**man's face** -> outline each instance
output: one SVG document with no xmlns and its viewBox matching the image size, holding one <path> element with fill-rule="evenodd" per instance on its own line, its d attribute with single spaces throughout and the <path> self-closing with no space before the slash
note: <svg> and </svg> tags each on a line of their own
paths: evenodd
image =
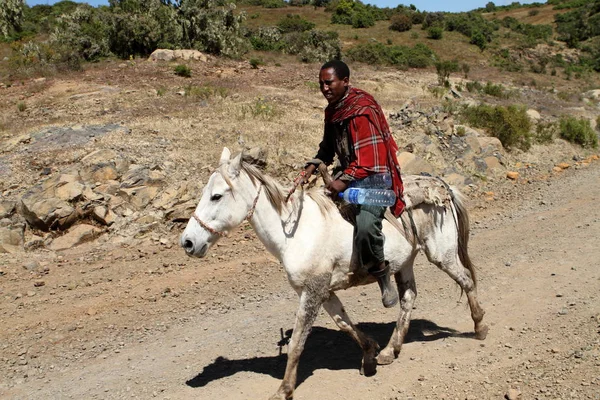
<svg viewBox="0 0 600 400">
<path fill-rule="evenodd" d="M 329 104 L 335 103 L 342 99 L 346 92 L 349 82 L 348 76 L 341 80 L 338 78 L 333 68 L 327 68 L 321 70 L 319 75 L 319 79 L 320 89 Z"/>
</svg>

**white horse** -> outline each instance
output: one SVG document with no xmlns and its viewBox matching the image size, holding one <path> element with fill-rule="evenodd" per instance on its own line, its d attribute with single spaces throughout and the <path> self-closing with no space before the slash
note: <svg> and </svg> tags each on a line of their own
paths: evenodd
<svg viewBox="0 0 600 400">
<path fill-rule="evenodd" d="M 322 305 L 341 330 L 350 334 L 363 350 L 362 374 L 373 375 L 377 364 L 390 364 L 398 355 L 409 327 L 411 312 L 417 294 L 413 271 L 413 263 L 418 251 L 422 249 L 430 261 L 451 276 L 466 294 L 474 323 L 475 337 L 482 340 L 486 337 L 488 329 L 482 322 L 484 313 L 477 300 L 474 270 L 467 254 L 468 218 L 457 191 L 452 192 L 445 183 L 436 178 L 405 177 L 405 192 L 408 210 L 403 213 L 401 224 L 384 221 L 385 253 L 399 290 L 401 311 L 388 345 L 380 353 L 378 344 L 355 327 L 334 291 L 376 281 L 367 272 L 355 267 L 352 258 L 353 227 L 340 214 L 331 200 L 319 189 L 297 192 L 285 203 L 286 191 L 271 178 L 263 174 L 258 168 L 242 159 L 242 154 L 232 159 L 230 151 L 224 147 L 220 160 L 220 166 L 211 176 L 203 191 L 202 197 L 181 238 L 181 245 L 189 256 L 204 257 L 210 248 L 227 232 L 248 220 L 263 244 L 283 265 L 291 285 L 299 296 L 299 306 L 290 342 L 285 375 L 278 390 L 270 400 L 292 399 L 296 383 L 298 362 L 308 335 Z"/>
</svg>

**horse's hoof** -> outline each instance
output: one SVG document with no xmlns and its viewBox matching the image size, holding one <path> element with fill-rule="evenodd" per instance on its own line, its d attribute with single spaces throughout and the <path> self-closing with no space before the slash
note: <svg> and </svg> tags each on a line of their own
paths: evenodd
<svg viewBox="0 0 600 400">
<path fill-rule="evenodd" d="M 376 360 L 378 365 L 388 365 L 392 363 L 395 359 L 394 355 L 382 352 L 381 353 L 380 352 L 376 358 Z"/>
<path fill-rule="evenodd" d="M 363 361 L 360 373 L 365 376 L 368 377 L 372 376 L 376 374 L 376 371 L 377 363 L 375 358 L 364 359 Z"/>
<path fill-rule="evenodd" d="M 475 332 L 475 338 L 479 340 L 483 340 L 486 339 L 489 329 L 487 325 L 483 325 L 480 327 Z"/>
</svg>

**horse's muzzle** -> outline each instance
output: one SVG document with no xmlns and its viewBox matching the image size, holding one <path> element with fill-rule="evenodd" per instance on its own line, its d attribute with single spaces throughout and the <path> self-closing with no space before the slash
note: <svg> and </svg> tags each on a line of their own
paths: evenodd
<svg viewBox="0 0 600 400">
<path fill-rule="evenodd" d="M 197 257 L 204 257 L 208 249 L 208 245 L 209 244 L 205 243 L 201 246 L 197 246 L 192 239 L 188 237 L 182 236 L 180 242 L 180 244 L 183 248 L 188 256 Z"/>
</svg>

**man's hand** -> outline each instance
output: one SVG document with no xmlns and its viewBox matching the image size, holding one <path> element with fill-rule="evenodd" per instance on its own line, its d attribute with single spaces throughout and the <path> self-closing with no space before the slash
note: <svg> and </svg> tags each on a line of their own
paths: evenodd
<svg viewBox="0 0 600 400">
<path fill-rule="evenodd" d="M 335 200 L 338 199 L 338 193 L 342 192 L 348 187 L 347 183 L 341 180 L 337 179 L 330 182 L 330 184 L 326 187 L 330 194 L 329 194 L 331 198 Z"/>
<path fill-rule="evenodd" d="M 299 174 L 295 179 L 294 182 L 294 187 L 296 187 L 299 185 L 303 185 L 307 183 L 317 167 L 313 164 L 310 164 L 302 171 Z"/>
</svg>

